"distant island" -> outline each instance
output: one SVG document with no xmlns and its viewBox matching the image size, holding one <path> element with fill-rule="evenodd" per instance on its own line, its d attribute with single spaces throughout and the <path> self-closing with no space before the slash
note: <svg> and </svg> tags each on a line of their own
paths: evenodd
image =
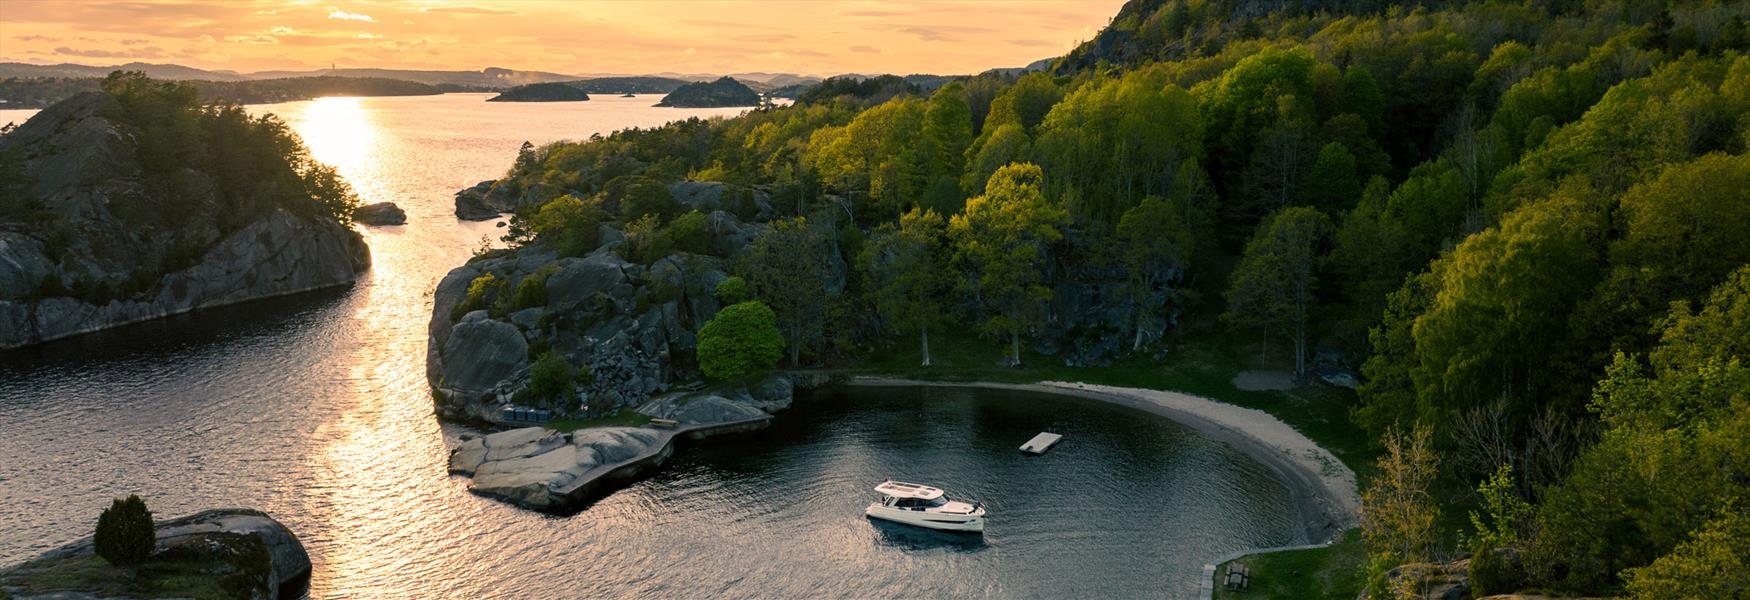
<svg viewBox="0 0 1750 600">
<path fill-rule="evenodd" d="M 686 84 L 671 92 L 655 105 L 659 107 L 704 108 L 725 107 L 758 106 L 762 101 L 760 95 L 749 87 L 730 77 L 725 76 L 708 83 L 703 82 Z"/>
<path fill-rule="evenodd" d="M 585 91 L 567 83 L 538 83 L 514 87 L 491 98 L 487 99 L 488 102 L 566 102 L 587 101 L 591 98 Z"/>
<path fill-rule="evenodd" d="M 688 80 L 665 77 L 647 76 L 616 76 L 585 79 L 566 83 L 590 93 L 613 94 L 668 94 L 690 83 Z"/>
<path fill-rule="evenodd" d="M 188 80 L 204 102 L 228 102 L 244 104 L 260 104 L 296 101 L 328 96 L 411 96 L 434 95 L 461 90 L 398 79 L 324 76 L 237 81 Z M 9 108 L 44 108 L 81 93 L 100 91 L 104 79 L 100 77 L 13 77 L 0 80 L 0 105 Z"/>
</svg>

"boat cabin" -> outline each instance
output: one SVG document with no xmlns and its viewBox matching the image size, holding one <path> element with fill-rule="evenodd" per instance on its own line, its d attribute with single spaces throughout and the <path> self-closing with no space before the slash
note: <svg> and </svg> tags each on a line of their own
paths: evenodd
<svg viewBox="0 0 1750 600">
<path fill-rule="evenodd" d="M 911 510 L 923 510 L 929 508 L 943 507 L 948 501 L 941 489 L 911 483 L 888 481 L 875 487 L 875 491 L 886 496 L 881 504 L 885 506 Z"/>
</svg>

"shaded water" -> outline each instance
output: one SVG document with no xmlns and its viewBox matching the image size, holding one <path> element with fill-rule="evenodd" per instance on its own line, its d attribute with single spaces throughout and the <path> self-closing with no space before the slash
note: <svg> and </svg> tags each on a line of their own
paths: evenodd
<svg viewBox="0 0 1750 600">
<path fill-rule="evenodd" d="M 688 111 L 648 107 L 656 99 L 602 97 L 580 104 L 487 104 L 479 94 L 409 98 L 340 98 L 254 107 L 282 115 L 323 161 L 336 165 L 368 202 L 394 200 L 408 212 L 407 226 L 366 229 L 375 267 L 356 287 L 218 309 L 0 355 L 0 564 L 11 564 L 86 534 L 111 496 L 140 493 L 160 517 L 222 506 L 261 507 L 297 531 L 315 562 L 311 594 L 317 598 L 699 596 L 1179 596 L 1191 594 L 1201 562 L 1228 549 L 1301 542 L 1286 490 L 1257 463 L 1161 418 L 1086 401 L 1013 392 L 862 389 L 809 395 L 762 435 L 686 447 L 661 471 L 568 518 L 535 514 L 466 493 L 466 480 L 445 474 L 447 450 L 461 430 L 435 421 L 424 376 L 425 328 L 434 282 L 498 229 L 453 219 L 452 192 L 503 172 L 523 139 L 540 143 L 699 114 L 734 114 L 734 109 Z M 936 483 L 992 506 L 990 530 L 983 538 L 941 535 L 870 522 L 860 515 L 871 485 L 887 476 Z M 1026 459 L 1013 448 L 1047 424 L 1069 434 L 1069 442 L 1044 458 Z M 0 122 L 21 119 L 16 111 L 0 111 Z"/>
</svg>

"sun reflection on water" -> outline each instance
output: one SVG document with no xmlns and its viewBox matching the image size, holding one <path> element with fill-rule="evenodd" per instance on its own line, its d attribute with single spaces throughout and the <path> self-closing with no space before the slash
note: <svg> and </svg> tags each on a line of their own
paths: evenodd
<svg viewBox="0 0 1750 600">
<path fill-rule="evenodd" d="M 316 160 L 336 167 L 344 175 L 346 171 L 360 168 L 371 153 L 377 137 L 376 126 L 369 113 L 362 105 L 362 97 L 326 97 L 314 100 L 303 106 L 301 111 L 287 116 L 292 121 Z"/>
</svg>

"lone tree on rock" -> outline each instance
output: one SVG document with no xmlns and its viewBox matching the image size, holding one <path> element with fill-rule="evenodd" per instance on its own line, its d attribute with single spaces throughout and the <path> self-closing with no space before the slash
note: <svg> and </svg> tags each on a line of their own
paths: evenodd
<svg viewBox="0 0 1750 600">
<path fill-rule="evenodd" d="M 99 518 L 94 537 L 94 543 L 96 554 L 115 566 L 131 566 L 144 562 L 155 549 L 156 539 L 155 525 L 152 514 L 138 495 L 131 495 L 125 499 L 115 499 L 110 508 L 103 511 Z"/>
<path fill-rule="evenodd" d="M 777 330 L 775 313 L 760 301 L 746 301 L 723 308 L 700 330 L 697 352 L 701 370 L 709 377 L 725 381 L 744 380 L 765 372 L 774 366 L 782 355 L 785 341 Z"/>
</svg>

